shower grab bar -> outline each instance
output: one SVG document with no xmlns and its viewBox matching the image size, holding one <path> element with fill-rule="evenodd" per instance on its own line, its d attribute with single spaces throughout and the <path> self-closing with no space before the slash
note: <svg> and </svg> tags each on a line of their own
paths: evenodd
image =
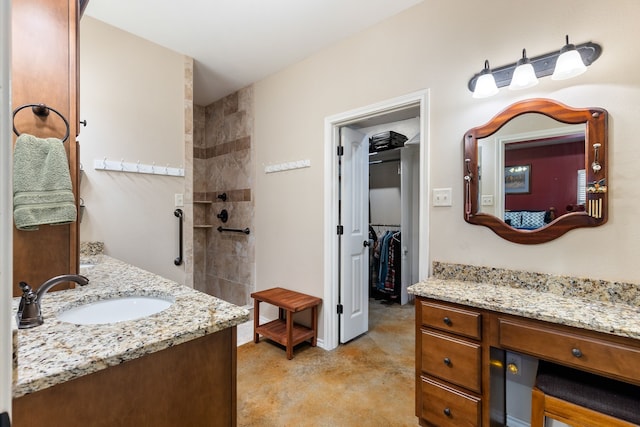
<svg viewBox="0 0 640 427">
<path fill-rule="evenodd" d="M 31 107 L 33 113 L 39 117 L 43 118 L 48 116 L 50 111 L 51 111 L 58 115 L 63 121 L 66 127 L 66 132 L 62 140 L 63 143 L 68 139 L 70 132 L 70 127 L 69 123 L 65 117 L 61 113 L 55 109 L 44 104 L 26 104 L 16 108 L 13 112 L 12 118 L 13 124 L 13 130 L 16 136 L 21 136 L 15 126 L 15 117 L 18 112 L 27 107 Z"/>
<path fill-rule="evenodd" d="M 218 232 L 222 233 L 223 231 L 230 232 L 235 232 L 247 234 L 247 235 L 250 234 L 250 230 L 248 227 L 243 229 L 236 229 L 228 228 L 224 228 L 221 226 L 220 225 L 217 229 Z"/>
<path fill-rule="evenodd" d="M 173 214 L 178 218 L 179 224 L 179 256 L 174 260 L 174 264 L 177 266 L 181 265 L 183 261 L 183 211 L 180 209 L 176 209 Z"/>
</svg>

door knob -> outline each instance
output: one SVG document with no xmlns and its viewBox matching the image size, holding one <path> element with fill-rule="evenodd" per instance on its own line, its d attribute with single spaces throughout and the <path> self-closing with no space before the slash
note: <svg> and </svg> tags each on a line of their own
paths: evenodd
<svg viewBox="0 0 640 427">
<path fill-rule="evenodd" d="M 363 240 L 363 247 L 369 247 L 370 245 L 370 244 L 369 240 L 365 240 L 364 242 Z"/>
</svg>

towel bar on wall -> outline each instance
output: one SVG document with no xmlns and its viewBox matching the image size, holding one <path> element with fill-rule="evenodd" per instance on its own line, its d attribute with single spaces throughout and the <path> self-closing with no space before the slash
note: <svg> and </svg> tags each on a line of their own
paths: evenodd
<svg viewBox="0 0 640 427">
<path fill-rule="evenodd" d="M 217 231 L 221 233 L 224 232 L 235 232 L 247 234 L 247 235 L 250 234 L 250 230 L 248 227 L 243 229 L 240 229 L 224 228 L 220 226 L 217 229 Z"/>
<path fill-rule="evenodd" d="M 66 127 L 66 132 L 62 140 L 63 143 L 68 139 L 70 132 L 70 128 L 69 123 L 65 117 L 61 113 L 55 109 L 44 104 L 25 104 L 15 109 L 12 116 L 13 120 L 13 130 L 16 135 L 21 136 L 15 126 L 15 117 L 18 112 L 27 107 L 31 107 L 33 113 L 39 117 L 43 118 L 48 116 L 50 111 L 52 111 L 60 117 L 63 121 Z"/>
</svg>

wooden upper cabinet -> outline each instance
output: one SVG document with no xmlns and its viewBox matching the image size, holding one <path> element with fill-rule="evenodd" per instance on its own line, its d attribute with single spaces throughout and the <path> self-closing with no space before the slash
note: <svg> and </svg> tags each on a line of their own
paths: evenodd
<svg viewBox="0 0 640 427">
<path fill-rule="evenodd" d="M 59 111 L 69 122 L 69 137 L 65 143 L 70 166 L 71 179 L 78 206 L 79 160 L 76 138 L 78 131 L 78 40 L 79 0 L 21 0 L 12 3 L 12 110 L 26 104 L 45 104 Z M 24 281 L 36 288 L 46 280 L 56 275 L 77 273 L 79 266 L 79 222 L 67 225 L 43 225 L 36 231 L 18 231 L 14 225 L 13 242 L 13 265 L 14 295 L 21 295 L 17 282 Z M 15 126 L 20 133 L 26 132 L 39 137 L 62 137 L 66 132 L 66 125 L 57 115 L 51 114 L 45 118 L 41 118 L 32 113 L 30 107 L 19 111 L 14 120 Z M 54 289 L 63 289 L 63 284 Z"/>
</svg>

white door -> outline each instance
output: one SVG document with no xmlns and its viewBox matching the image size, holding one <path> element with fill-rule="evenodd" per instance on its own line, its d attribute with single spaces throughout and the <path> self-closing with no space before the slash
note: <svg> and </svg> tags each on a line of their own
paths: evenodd
<svg viewBox="0 0 640 427">
<path fill-rule="evenodd" d="M 340 317 L 340 342 L 344 343 L 368 331 L 368 292 L 369 270 L 368 221 L 368 191 L 369 185 L 368 166 L 368 139 L 365 135 L 347 127 L 341 127 L 341 144 L 343 148 L 343 155 L 340 161 L 340 223 L 343 227 L 340 246 L 340 303 L 342 307 L 342 313 Z"/>
</svg>

